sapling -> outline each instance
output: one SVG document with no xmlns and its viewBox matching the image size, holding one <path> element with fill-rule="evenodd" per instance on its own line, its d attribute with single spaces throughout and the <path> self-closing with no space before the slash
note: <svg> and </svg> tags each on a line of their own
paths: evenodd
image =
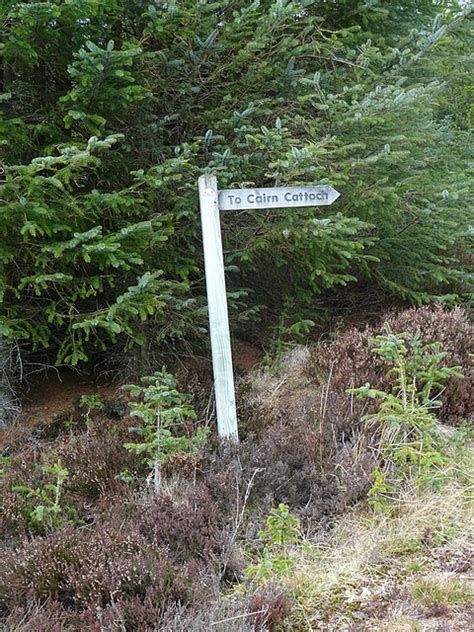
<svg viewBox="0 0 474 632">
<path fill-rule="evenodd" d="M 292 568 L 292 560 L 288 553 L 288 545 L 302 543 L 302 536 L 299 519 L 291 513 L 287 505 L 280 503 L 277 508 L 271 510 L 266 521 L 266 528 L 258 533 L 259 542 L 265 543 L 258 562 L 246 568 L 246 573 L 249 578 L 268 579 L 273 575 L 281 576 L 286 574 Z"/>
<path fill-rule="evenodd" d="M 84 395 L 80 397 L 79 403 L 80 407 L 86 407 L 87 409 L 85 414 L 85 418 L 87 427 L 91 426 L 91 414 L 93 410 L 102 410 L 104 406 L 104 403 L 100 395 L 96 394 L 91 395 Z"/>
<path fill-rule="evenodd" d="M 62 515 L 63 509 L 60 502 L 62 493 L 62 488 L 69 475 L 69 471 L 62 466 L 60 458 L 58 461 L 51 466 L 46 464 L 40 465 L 40 469 L 43 473 L 53 477 L 53 482 L 46 483 L 41 487 L 34 488 L 24 485 L 19 485 L 13 486 L 12 490 L 21 493 L 25 495 L 27 499 L 33 499 L 40 502 L 27 509 L 28 518 L 32 525 L 37 529 L 46 529 L 58 527 L 63 523 L 64 519 Z"/>
<path fill-rule="evenodd" d="M 424 344 L 419 333 L 414 335 L 406 332 L 394 334 L 387 324 L 385 335 L 381 335 L 372 340 L 372 351 L 383 359 L 389 366 L 386 376 L 395 377 L 391 393 L 371 388 L 369 384 L 347 391 L 359 397 L 379 400 L 379 412 L 365 416 L 365 420 L 380 422 L 382 426 L 380 446 L 383 454 L 385 472 L 377 468 L 371 473 L 375 483 L 369 493 L 369 503 L 382 507 L 380 496 L 389 490 L 391 494 L 394 490 L 388 476 L 388 472 L 394 472 L 398 477 L 415 476 L 420 483 L 426 480 L 433 486 L 439 485 L 443 465 L 447 464 L 448 458 L 443 439 L 438 431 L 435 417 L 432 411 L 441 405 L 439 398 L 444 381 L 452 377 L 462 377 L 461 366 L 440 366 L 447 353 L 442 351 L 440 343 Z"/>
<path fill-rule="evenodd" d="M 200 427 L 191 435 L 183 433 L 185 421 L 196 421 L 196 414 L 190 403 L 190 395 L 181 393 L 176 389 L 177 383 L 174 377 L 163 370 L 152 375 L 141 378 L 142 385 L 127 385 L 122 388 L 130 392 L 134 400 L 129 403 L 131 415 L 142 420 L 143 425 L 129 428 L 129 431 L 137 434 L 142 438 L 139 442 L 123 444 L 125 448 L 143 456 L 146 464 L 151 470 L 149 478 L 157 491 L 161 485 L 161 477 L 163 465 L 175 454 L 181 452 L 197 454 L 206 440 L 206 432 Z"/>
</svg>

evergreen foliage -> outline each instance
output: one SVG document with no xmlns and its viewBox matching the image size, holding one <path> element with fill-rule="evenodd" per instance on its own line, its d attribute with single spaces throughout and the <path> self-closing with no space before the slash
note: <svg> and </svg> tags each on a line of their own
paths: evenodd
<svg viewBox="0 0 474 632">
<path fill-rule="evenodd" d="M 216 172 L 220 187 L 331 183 L 342 194 L 332 208 L 223 215 L 226 254 L 233 321 L 248 315 L 243 306 L 292 304 L 292 310 L 314 310 L 315 299 L 327 290 L 356 281 L 370 282 L 373 291 L 419 303 L 437 300 L 452 303 L 464 298 L 470 286 L 466 265 L 469 232 L 468 169 L 472 92 L 471 9 L 449 1 L 314 0 L 196 1 L 59 0 L 22 2 L 2 0 L 0 7 L 4 62 L 2 142 L 7 175 L 1 192 L 0 253 L 1 293 L 0 334 L 8 340 L 26 341 L 30 349 L 49 347 L 57 362 L 77 363 L 118 340 L 121 344 L 144 343 L 148 330 L 142 322 L 152 323 L 154 335 L 168 340 L 198 331 L 205 319 L 196 179 L 201 173 Z"/>
<path fill-rule="evenodd" d="M 192 397 L 176 390 L 177 382 L 171 374 L 162 371 L 140 379 L 144 386 L 136 385 L 127 385 L 122 388 L 129 390 L 131 396 L 139 399 L 129 403 L 131 415 L 142 420 L 142 425 L 137 427 L 130 427 L 129 431 L 138 434 L 140 438 L 139 442 L 123 444 L 125 448 L 145 457 L 145 462 L 152 471 L 148 479 L 153 480 L 155 489 L 159 489 L 161 484 L 161 471 L 167 461 L 180 454 L 198 454 L 206 440 L 206 431 L 200 427 L 193 433 L 186 433 L 186 422 L 193 422 L 196 418 L 196 414 L 189 401 Z"/>
</svg>

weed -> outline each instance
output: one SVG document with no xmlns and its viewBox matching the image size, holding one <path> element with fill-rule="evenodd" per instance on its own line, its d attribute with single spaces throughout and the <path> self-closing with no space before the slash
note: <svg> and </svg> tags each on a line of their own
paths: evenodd
<svg viewBox="0 0 474 632">
<path fill-rule="evenodd" d="M 453 540 L 457 536 L 459 535 L 459 528 L 456 524 L 448 523 L 438 530 L 433 536 L 433 544 L 436 546 L 441 546 L 446 544 Z"/>
<path fill-rule="evenodd" d="M 409 535 L 401 534 L 398 536 L 393 538 L 388 544 L 385 550 L 387 554 L 399 556 L 409 554 L 416 553 L 423 549 L 421 538 L 418 534 L 414 535 Z"/>
<path fill-rule="evenodd" d="M 134 475 L 130 473 L 128 469 L 123 469 L 120 473 L 116 475 L 116 479 L 125 483 L 132 483 L 136 480 L 135 479 Z"/>
<path fill-rule="evenodd" d="M 422 571 L 427 564 L 427 560 L 418 554 L 418 550 L 412 557 L 408 557 L 402 561 L 401 569 L 402 576 L 413 575 L 418 573 Z"/>
<path fill-rule="evenodd" d="M 281 502 L 277 509 L 272 509 L 266 521 L 267 528 L 259 532 L 259 539 L 267 541 L 270 547 L 275 547 L 284 546 L 290 543 L 296 543 L 301 541 L 300 523 L 299 519 L 290 512 L 288 507 Z"/>
<path fill-rule="evenodd" d="M 0 455 L 0 479 L 2 479 L 5 475 L 10 464 L 11 460 L 9 456 L 5 455 Z"/>
<path fill-rule="evenodd" d="M 368 501 L 377 511 L 383 511 L 387 510 L 388 504 L 393 498 L 397 491 L 395 485 L 387 480 L 389 473 L 385 471 L 382 471 L 377 467 L 371 472 L 370 477 L 373 482 L 372 486 L 367 493 Z"/>
</svg>

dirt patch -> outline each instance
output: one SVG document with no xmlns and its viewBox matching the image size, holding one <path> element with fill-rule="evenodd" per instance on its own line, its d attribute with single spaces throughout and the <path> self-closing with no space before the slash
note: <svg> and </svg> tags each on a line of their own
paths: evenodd
<svg viewBox="0 0 474 632">
<path fill-rule="evenodd" d="M 24 437 L 28 436 L 37 427 L 51 424 L 59 414 L 73 411 L 81 397 L 96 394 L 105 400 L 123 399 L 123 393 L 120 389 L 121 383 L 110 384 L 99 381 L 96 377 L 79 372 L 66 367 L 38 376 L 30 382 L 28 390 L 21 395 L 22 403 L 22 412 L 13 426 L 0 430 L 0 450 Z M 232 349 L 235 372 L 245 372 L 256 368 L 262 363 L 263 351 L 259 348 L 244 341 L 234 340 Z M 208 358 L 202 357 L 192 358 L 177 370 L 178 377 L 187 377 L 182 381 L 193 383 L 193 376 L 209 390 L 212 383 L 212 363 L 210 355 Z"/>
<path fill-rule="evenodd" d="M 82 396 L 97 394 L 108 400 L 118 398 L 120 394 L 119 385 L 107 384 L 100 383 L 92 376 L 85 375 L 68 368 L 62 368 L 61 370 L 53 371 L 34 380 L 30 384 L 29 390 L 22 395 L 22 411 L 15 424 L 0 431 L 0 450 L 28 435 L 37 427 L 51 424 L 59 414 L 72 411 Z"/>
<path fill-rule="evenodd" d="M 235 340 L 232 345 L 233 360 L 235 368 L 248 371 L 256 368 L 261 365 L 263 359 L 264 353 L 259 347 L 243 341 Z"/>
</svg>

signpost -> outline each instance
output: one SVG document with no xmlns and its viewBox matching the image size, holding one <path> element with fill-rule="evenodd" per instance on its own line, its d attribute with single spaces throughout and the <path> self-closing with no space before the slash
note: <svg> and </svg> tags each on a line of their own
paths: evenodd
<svg viewBox="0 0 474 632">
<path fill-rule="evenodd" d="M 238 432 L 230 338 L 219 211 L 313 206 L 330 205 L 341 195 L 329 185 L 246 189 L 234 189 L 218 191 L 216 176 L 203 175 L 199 179 L 199 192 L 208 305 L 218 433 L 221 438 L 238 442 Z"/>
<path fill-rule="evenodd" d="M 273 188 L 251 189 L 239 189 L 223 190 L 219 192 L 218 196 L 219 210 L 260 209 L 330 205 L 338 198 L 340 194 L 330 186 L 324 185 L 319 186 L 283 187 Z"/>
</svg>

